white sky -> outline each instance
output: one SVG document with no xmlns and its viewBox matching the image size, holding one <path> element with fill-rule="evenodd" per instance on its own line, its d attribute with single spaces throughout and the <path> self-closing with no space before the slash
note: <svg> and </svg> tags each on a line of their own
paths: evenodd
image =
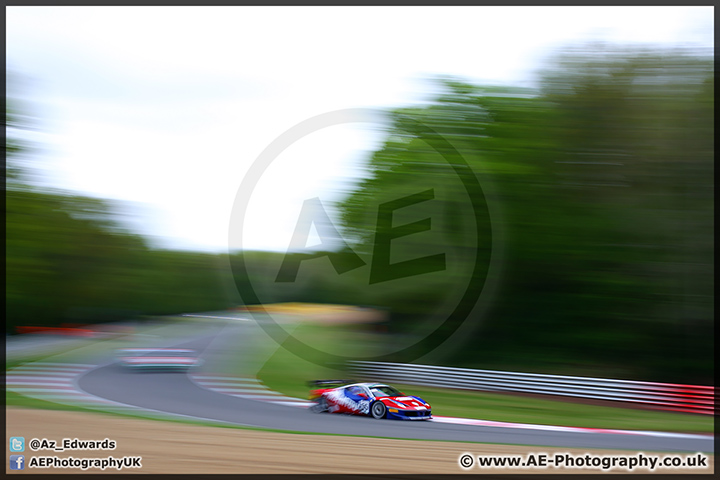
<svg viewBox="0 0 720 480">
<path fill-rule="evenodd" d="M 713 48 L 714 7 L 6 7 L 7 71 L 31 80 L 20 93 L 29 99 L 41 132 L 33 137 L 43 148 L 38 154 L 46 185 L 75 190 L 89 195 L 131 202 L 134 227 L 164 247 L 227 252 L 231 210 L 244 174 L 266 146 L 288 129 L 313 116 L 343 108 L 390 108 L 420 101 L 429 94 L 425 77 L 452 74 L 480 83 L 530 86 L 546 58 L 561 47 L 587 40 L 698 45 Z M 327 203 L 337 198 L 340 184 L 358 173 L 363 159 L 382 139 L 376 125 L 325 128 L 292 145 L 272 163 L 253 193 L 245 222 L 243 248 L 286 251 L 303 201 L 316 196 Z"/>
</svg>

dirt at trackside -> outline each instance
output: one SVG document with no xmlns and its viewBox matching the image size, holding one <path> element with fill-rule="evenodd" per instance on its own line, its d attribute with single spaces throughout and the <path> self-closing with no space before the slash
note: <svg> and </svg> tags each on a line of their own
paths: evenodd
<svg viewBox="0 0 720 480">
<path fill-rule="evenodd" d="M 298 321 L 308 323 L 325 325 L 356 324 L 375 324 L 387 322 L 388 313 L 380 310 L 349 305 L 316 304 L 302 303 L 277 303 L 263 305 L 261 310 L 256 306 L 249 306 L 239 311 L 260 311 L 275 314 L 288 315 L 293 317 Z"/>
<path fill-rule="evenodd" d="M 108 438 L 118 443 L 113 451 L 33 452 L 26 448 L 26 466 L 32 456 L 49 455 L 61 457 L 87 458 L 141 456 L 142 469 L 125 469 L 121 473 L 198 473 L 296 473 L 300 474 L 341 473 L 391 474 L 476 473 L 604 473 L 598 469 L 478 469 L 463 470 L 458 463 L 461 454 L 490 455 L 567 452 L 573 454 L 617 455 L 638 453 L 618 450 L 565 449 L 452 442 L 398 440 L 322 435 L 287 434 L 230 428 L 200 426 L 130 418 L 102 414 L 28 409 L 8 407 L 6 411 L 6 443 L 11 436 L 24 436 L 28 444 L 32 438 L 60 440 L 64 438 L 76 438 L 86 440 L 101 440 Z M 10 470 L 6 463 L 7 474 L 40 473 L 79 473 L 83 471 L 64 469 L 26 469 L 22 471 Z M 695 470 L 656 470 L 655 473 L 714 473 L 714 456 L 709 455 L 708 468 Z M 85 473 L 101 473 L 99 469 L 88 469 Z M 645 469 L 635 469 L 634 473 L 650 473 Z M 618 473 L 628 473 L 622 470 L 613 470 Z M 106 469 L 103 473 L 117 472 Z"/>
</svg>

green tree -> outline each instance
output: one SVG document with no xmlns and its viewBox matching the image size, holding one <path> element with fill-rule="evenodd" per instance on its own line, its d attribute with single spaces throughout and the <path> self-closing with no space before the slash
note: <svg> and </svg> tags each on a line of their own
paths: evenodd
<svg viewBox="0 0 720 480">
<path fill-rule="evenodd" d="M 429 105 L 392 111 L 386 142 L 368 161 L 368 175 L 340 206 L 345 230 L 359 251 L 370 252 L 378 204 L 427 185 L 450 185 L 452 157 L 458 151 L 482 182 L 493 186 L 487 193 L 488 202 L 497 207 L 504 236 L 505 259 L 500 291 L 487 318 L 469 318 L 479 326 L 464 348 L 445 361 L 465 365 L 639 377 L 671 381 L 712 380 L 712 270 L 713 68 L 712 59 L 688 51 L 649 51 L 592 46 L 563 54 L 544 72 L 539 91 L 480 87 L 445 78 L 438 83 L 443 92 Z M 420 277 L 406 280 L 403 291 L 389 288 L 377 294 L 376 301 L 391 308 L 395 325 L 410 324 L 420 311 L 445 298 L 457 279 L 448 271 L 429 282 Z M 463 197 L 458 193 L 441 198 L 441 221 L 449 232 L 439 237 L 419 236 L 405 245 L 410 252 L 452 250 L 470 262 L 475 253 L 463 227 L 472 215 L 462 209 Z M 453 146 L 449 162 L 438 149 L 440 135 Z M 428 205 L 424 213 L 438 214 Z"/>
<path fill-rule="evenodd" d="M 212 255 L 151 249 L 142 237 L 129 231 L 124 225 L 118 205 L 110 201 L 34 186 L 27 181 L 38 172 L 38 167 L 31 168 L 29 155 L 40 156 L 22 138 L 21 130 L 29 125 L 27 117 L 12 109 L 10 100 L 6 109 L 6 130 L 8 137 L 6 148 L 7 173 L 5 202 L 6 214 L 6 332 L 13 333 L 18 325 L 56 326 L 66 323 L 93 323 L 123 319 L 141 314 L 166 314 L 227 308 L 231 300 L 220 282 L 217 257 Z"/>
</svg>

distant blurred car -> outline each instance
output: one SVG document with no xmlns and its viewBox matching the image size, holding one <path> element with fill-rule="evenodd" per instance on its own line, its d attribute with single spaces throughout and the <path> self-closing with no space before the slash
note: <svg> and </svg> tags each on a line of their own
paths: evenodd
<svg viewBox="0 0 720 480">
<path fill-rule="evenodd" d="M 310 383 L 315 388 L 310 391 L 310 399 L 316 402 L 311 408 L 315 412 L 341 413 L 371 416 L 377 419 L 385 418 L 407 420 L 427 420 L 432 418 L 431 406 L 420 397 L 407 395 L 388 385 L 380 383 L 345 383 L 345 381 L 331 380 L 319 380 Z"/>
<path fill-rule="evenodd" d="M 117 357 L 121 366 L 134 370 L 153 371 L 187 371 L 202 364 L 202 360 L 198 356 L 196 351 L 191 349 L 163 348 L 125 348 L 117 351 Z"/>
</svg>

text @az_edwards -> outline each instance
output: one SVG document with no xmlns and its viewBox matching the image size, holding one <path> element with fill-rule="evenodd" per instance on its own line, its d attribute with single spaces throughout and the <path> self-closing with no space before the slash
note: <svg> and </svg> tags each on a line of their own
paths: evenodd
<svg viewBox="0 0 720 480">
<path fill-rule="evenodd" d="M 116 450 L 117 441 L 106 438 L 102 440 L 83 440 L 76 438 L 65 438 L 59 442 L 45 438 L 41 439 L 33 438 L 28 445 L 32 451 L 55 451 L 59 452 L 71 450 Z"/>
</svg>

